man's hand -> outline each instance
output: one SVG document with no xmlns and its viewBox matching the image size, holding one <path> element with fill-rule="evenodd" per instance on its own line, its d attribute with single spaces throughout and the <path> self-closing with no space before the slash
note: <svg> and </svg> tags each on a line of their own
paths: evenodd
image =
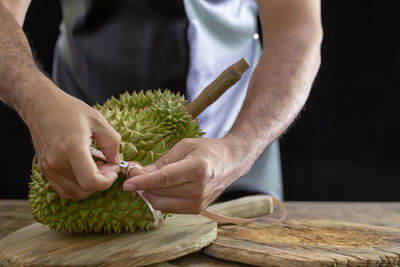
<svg viewBox="0 0 400 267">
<path fill-rule="evenodd" d="M 53 89 L 47 90 L 48 94 L 44 96 L 38 96 L 36 107 L 30 108 L 30 114 L 24 117 L 30 130 L 38 157 L 39 169 L 49 181 L 52 187 L 61 197 L 73 199 L 82 199 L 95 192 L 104 190 L 110 187 L 117 177 L 120 169 L 118 165 L 94 162 L 88 148 L 94 139 L 110 162 L 117 164 L 119 160 L 119 152 L 120 136 L 108 123 L 100 113 L 83 102 L 61 91 L 53 85 Z"/>
<path fill-rule="evenodd" d="M 239 177 L 246 173 L 265 148 L 283 133 L 296 117 L 306 101 L 314 78 L 317 72 L 320 62 L 320 46 L 322 38 L 322 31 L 320 15 L 320 1 L 310 0 L 295 1 L 289 0 L 259 0 L 258 4 L 263 33 L 263 54 L 257 66 L 252 75 L 244 103 L 235 123 L 227 136 L 221 139 L 190 139 L 181 141 L 153 166 L 147 168 L 152 172 L 148 174 L 141 174 L 126 181 L 124 185 L 124 190 L 146 190 L 150 201 L 156 208 L 181 213 L 199 213 L 205 209 L 209 203 L 231 183 Z M 236 140 L 241 140 L 242 144 Z"/>
<path fill-rule="evenodd" d="M 155 163 L 146 167 L 145 171 L 136 169 L 132 169 L 129 174 L 130 178 L 124 184 L 124 190 L 128 191 L 145 190 L 149 200 L 156 209 L 183 214 L 199 214 L 228 186 L 236 179 L 248 171 L 248 166 L 243 162 L 238 165 L 238 154 L 234 148 L 238 147 L 233 141 L 226 138 L 219 139 L 201 138 L 194 138 L 190 139 L 183 139 Z"/>
<path fill-rule="evenodd" d="M 28 42 L 21 28 L 30 0 L 0 0 L 0 100 L 12 107 L 18 112 L 30 130 L 38 157 L 39 169 L 49 181 L 54 190 L 62 197 L 76 199 L 82 199 L 94 192 L 107 189 L 117 177 L 120 167 L 110 164 L 95 164 L 89 152 L 89 148 L 93 138 L 102 149 L 109 162 L 115 163 L 119 161 L 119 150 L 120 136 L 112 128 L 101 114 L 81 101 L 65 93 L 55 86 L 37 67 L 33 59 Z"/>
</svg>

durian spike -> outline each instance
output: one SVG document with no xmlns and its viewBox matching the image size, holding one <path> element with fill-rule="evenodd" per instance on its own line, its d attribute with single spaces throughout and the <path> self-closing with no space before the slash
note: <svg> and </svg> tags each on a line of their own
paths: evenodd
<svg viewBox="0 0 400 267">
<path fill-rule="evenodd" d="M 210 105 L 216 101 L 223 93 L 237 82 L 239 81 L 243 73 L 248 69 L 250 65 L 246 59 L 242 58 L 237 62 L 229 67 L 225 70 L 211 83 L 206 87 L 194 101 L 187 106 L 188 112 L 195 118 Z"/>
</svg>

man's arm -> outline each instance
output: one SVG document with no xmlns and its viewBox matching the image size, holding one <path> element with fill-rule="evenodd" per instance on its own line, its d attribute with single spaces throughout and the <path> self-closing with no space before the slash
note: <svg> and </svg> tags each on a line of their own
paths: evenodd
<svg viewBox="0 0 400 267">
<path fill-rule="evenodd" d="M 240 177 L 247 173 L 257 158 L 270 143 L 281 135 L 286 128 L 291 124 L 305 103 L 320 63 L 320 46 L 322 38 L 322 30 L 320 18 L 320 2 L 316 0 L 259 0 L 259 10 L 262 23 L 263 33 L 264 53 L 252 76 L 245 101 L 238 117 L 232 129 L 224 138 L 218 139 L 207 138 L 187 139 L 182 140 L 154 164 L 146 168 L 152 173 L 146 174 L 136 169 L 131 171 L 130 176 L 136 175 L 125 182 L 124 190 L 146 190 L 149 199 L 155 208 L 180 213 L 199 213 L 203 210 L 228 186 Z"/>
<path fill-rule="evenodd" d="M 251 78 L 247 95 L 242 108 L 234 125 L 227 137 L 238 140 L 253 140 L 239 147 L 246 150 L 248 164 L 249 168 L 256 159 L 268 145 L 282 134 L 294 120 L 302 108 L 308 96 L 320 64 L 320 46 L 322 39 L 322 28 L 320 18 L 320 1 L 316 0 L 258 0 L 259 11 L 263 32 L 263 54 Z"/>
<path fill-rule="evenodd" d="M 40 170 L 49 181 L 54 190 L 61 196 L 74 199 L 87 197 L 91 193 L 108 188 L 116 178 L 120 167 L 109 164 L 96 166 L 89 152 L 89 146 L 94 138 L 110 161 L 116 163 L 119 159 L 119 145 L 120 137 L 99 113 L 81 101 L 68 95 L 54 85 L 37 67 L 34 60 L 27 40 L 21 28 L 29 3 L 25 0 L 0 0 L 0 100 L 15 109 L 27 125 L 31 133 L 38 159 Z"/>
<path fill-rule="evenodd" d="M 7 8 L 9 12 L 13 15 L 15 19 L 22 28 L 25 19 L 26 13 L 31 2 L 31 0 L 1 0 L 0 2 L 2 2 L 5 8 Z"/>
</svg>

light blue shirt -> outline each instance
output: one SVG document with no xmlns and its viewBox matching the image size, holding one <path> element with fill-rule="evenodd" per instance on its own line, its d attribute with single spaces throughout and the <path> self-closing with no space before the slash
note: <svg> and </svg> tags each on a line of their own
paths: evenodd
<svg viewBox="0 0 400 267">
<path fill-rule="evenodd" d="M 185 8 L 189 23 L 188 32 L 190 59 L 189 71 L 187 81 L 187 98 L 192 102 L 210 82 L 229 65 L 244 57 L 250 62 L 251 66 L 239 82 L 232 87 L 213 104 L 200 114 L 198 118 L 202 129 L 206 133 L 205 137 L 223 137 L 228 133 L 235 121 L 244 100 L 251 75 L 259 60 L 262 50 L 257 30 L 257 19 L 258 9 L 256 0 L 184 0 Z M 249 173 L 232 184 L 227 191 L 244 190 L 268 193 L 280 198 L 283 198 L 279 145 L 277 140 L 268 147 L 255 163 Z"/>
</svg>

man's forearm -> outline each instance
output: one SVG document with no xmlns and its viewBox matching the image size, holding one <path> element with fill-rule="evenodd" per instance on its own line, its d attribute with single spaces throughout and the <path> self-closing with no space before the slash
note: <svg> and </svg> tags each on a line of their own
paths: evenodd
<svg viewBox="0 0 400 267">
<path fill-rule="evenodd" d="M 40 97 L 40 93 L 38 90 L 40 84 L 48 82 L 46 78 L 36 65 L 28 42 L 20 26 L 12 13 L 0 2 L 0 90 L 0 100 L 12 107 L 24 118 L 24 112 L 22 108 L 28 106 L 25 110 L 29 110 L 29 106 L 34 104 L 34 99 Z"/>
<path fill-rule="evenodd" d="M 315 34 L 307 35 L 298 32 L 293 33 L 281 36 L 264 47 L 264 53 L 259 63 L 254 72 L 250 82 L 247 95 L 241 111 L 234 125 L 229 134 L 229 136 L 239 140 L 251 140 L 251 142 L 246 142 L 246 146 L 239 146 L 245 150 L 250 166 L 255 160 L 270 143 L 281 135 L 294 120 L 303 106 L 309 94 L 310 89 L 320 63 L 320 45 L 322 33 L 316 32 Z"/>
</svg>

